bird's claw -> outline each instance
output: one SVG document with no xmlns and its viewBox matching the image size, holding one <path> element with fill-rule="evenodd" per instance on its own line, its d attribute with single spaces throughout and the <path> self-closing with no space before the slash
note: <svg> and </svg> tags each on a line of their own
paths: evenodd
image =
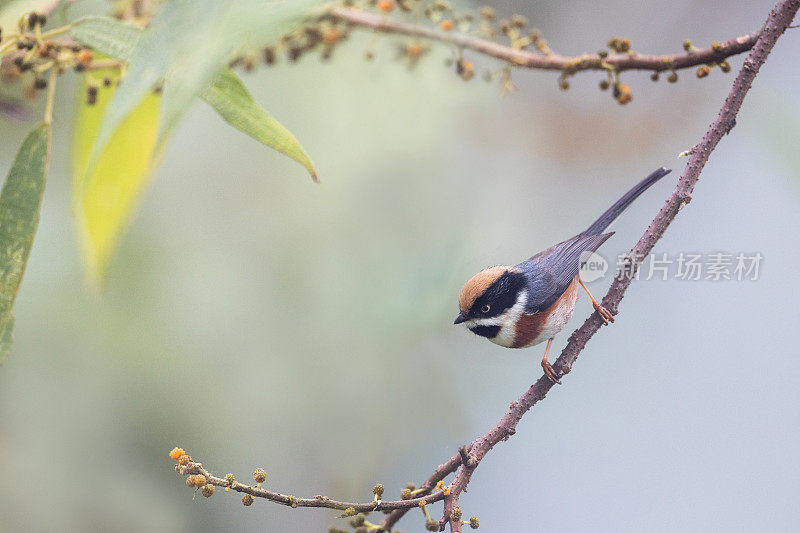
<svg viewBox="0 0 800 533">
<path fill-rule="evenodd" d="M 541 364 L 545 375 L 549 380 L 555 384 L 561 384 L 560 380 L 558 379 L 558 375 L 555 370 L 550 364 L 550 363 L 545 360 L 543 360 Z"/>
<path fill-rule="evenodd" d="M 607 309 L 599 304 L 595 304 L 594 308 L 606 325 L 615 321 L 613 314 Z"/>
</svg>

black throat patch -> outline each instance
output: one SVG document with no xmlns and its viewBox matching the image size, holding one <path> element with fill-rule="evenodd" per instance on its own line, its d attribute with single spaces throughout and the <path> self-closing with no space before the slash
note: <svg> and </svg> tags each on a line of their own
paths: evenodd
<svg viewBox="0 0 800 533">
<path fill-rule="evenodd" d="M 500 330 L 502 326 L 494 325 L 490 326 L 478 325 L 469 328 L 472 332 L 476 334 L 490 339 L 496 337 Z"/>
</svg>

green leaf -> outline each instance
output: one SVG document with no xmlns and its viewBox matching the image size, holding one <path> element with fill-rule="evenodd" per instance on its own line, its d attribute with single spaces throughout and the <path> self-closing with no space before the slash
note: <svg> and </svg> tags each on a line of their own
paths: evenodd
<svg viewBox="0 0 800 533">
<path fill-rule="evenodd" d="M 292 133 L 275 119 L 254 100 L 239 77 L 229 69 L 225 69 L 221 74 L 214 78 L 210 86 L 203 91 L 202 98 L 217 111 L 225 121 L 260 142 L 290 157 L 305 167 L 311 175 L 314 181 L 318 181 L 313 164 L 308 156 Z"/>
<path fill-rule="evenodd" d="M 46 170 L 49 156 L 50 128 L 49 124 L 42 124 L 28 134 L 18 152 L 0 193 L 0 363 L 7 357 L 11 346 L 11 335 L 14 323 L 13 305 L 24 274 L 38 224 L 42 196 L 45 185 Z"/>
<path fill-rule="evenodd" d="M 199 95 L 218 112 L 225 121 L 262 143 L 292 158 L 305 167 L 316 181 L 316 172 L 310 159 L 291 132 L 287 129 L 256 103 L 238 76 L 231 69 L 224 68 Z M 74 38 L 102 53 L 127 61 L 133 57 L 145 33 L 142 29 L 108 17 L 86 17 L 76 21 L 70 31 Z"/>
<path fill-rule="evenodd" d="M 144 34 L 143 29 L 109 17 L 95 16 L 89 16 L 76 20 L 69 29 L 70 35 L 80 42 L 106 55 L 125 61 L 130 61 Z"/>
<path fill-rule="evenodd" d="M 125 82 L 117 92 L 107 112 L 90 157 L 90 167 L 94 164 L 100 152 L 118 126 L 133 110 L 136 105 L 160 82 L 164 83 L 159 145 L 193 101 L 225 67 L 226 63 L 234 52 L 245 45 L 260 45 L 289 30 L 302 19 L 319 0 L 239 0 L 235 2 L 220 2 L 216 0 L 173 0 L 163 4 L 149 27 L 134 45 Z"/>
<path fill-rule="evenodd" d="M 88 73 L 83 77 L 73 134 L 73 202 L 82 244 L 87 271 L 98 285 L 103 278 L 120 236 L 152 174 L 160 110 L 160 97 L 150 92 L 116 130 L 100 154 L 95 165 L 89 168 L 90 154 L 109 102 L 115 89 L 102 87 L 98 92 L 97 100 L 93 106 L 86 103 L 85 96 L 88 84 L 101 85 L 105 77 L 115 82 L 119 76 L 117 70 L 103 69 Z"/>
</svg>

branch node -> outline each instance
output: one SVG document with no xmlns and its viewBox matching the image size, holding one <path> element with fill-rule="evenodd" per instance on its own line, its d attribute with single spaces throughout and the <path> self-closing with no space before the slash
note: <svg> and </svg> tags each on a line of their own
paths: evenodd
<svg viewBox="0 0 800 533">
<path fill-rule="evenodd" d="M 472 455 L 468 453 L 466 446 L 462 446 L 458 448 L 459 455 L 461 456 L 461 462 L 464 467 L 470 470 L 474 469 L 477 466 L 478 462 Z"/>
</svg>

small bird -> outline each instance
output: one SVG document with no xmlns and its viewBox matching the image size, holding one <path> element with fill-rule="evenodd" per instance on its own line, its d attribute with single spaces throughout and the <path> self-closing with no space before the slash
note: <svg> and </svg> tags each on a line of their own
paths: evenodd
<svg viewBox="0 0 800 533">
<path fill-rule="evenodd" d="M 557 374 L 548 361 L 548 353 L 554 337 L 563 329 L 573 314 L 580 285 L 587 293 L 595 310 L 606 324 L 614 321 L 613 315 L 597 302 L 580 278 L 579 269 L 587 253 L 595 252 L 614 233 L 604 231 L 633 201 L 652 185 L 671 171 L 662 167 L 652 173 L 626 193 L 583 232 L 572 238 L 555 245 L 514 266 L 494 266 L 484 269 L 466 282 L 459 295 L 459 313 L 453 324 L 463 324 L 472 332 L 502 346 L 510 348 L 523 348 L 548 341 L 541 364 L 546 376 L 555 383 L 560 383 Z"/>
</svg>

